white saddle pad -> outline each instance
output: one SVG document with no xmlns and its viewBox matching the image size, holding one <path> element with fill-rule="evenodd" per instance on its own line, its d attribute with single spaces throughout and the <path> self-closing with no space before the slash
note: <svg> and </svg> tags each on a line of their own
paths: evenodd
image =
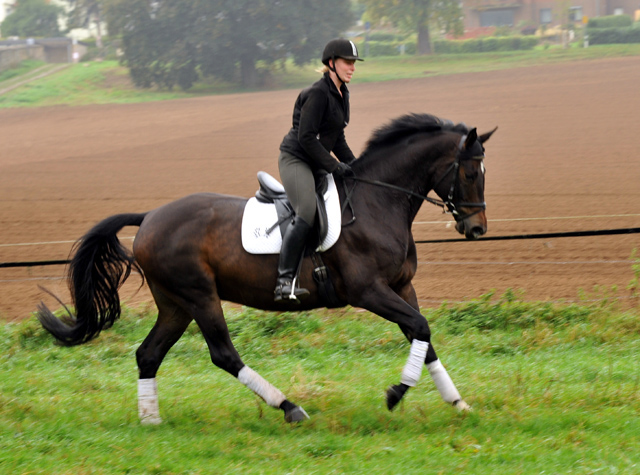
<svg viewBox="0 0 640 475">
<path fill-rule="evenodd" d="M 276 209 L 274 204 L 259 202 L 254 196 L 246 204 L 243 216 L 241 233 L 243 246 L 246 251 L 252 254 L 277 254 L 281 251 L 282 239 L 279 226 L 275 227 L 270 234 L 266 233 L 278 220 Z M 341 228 L 341 212 L 338 192 L 332 175 L 327 175 L 328 187 L 324 196 L 329 226 L 327 235 L 323 242 L 317 247 L 316 252 L 324 252 L 333 246 L 340 236 Z"/>
</svg>

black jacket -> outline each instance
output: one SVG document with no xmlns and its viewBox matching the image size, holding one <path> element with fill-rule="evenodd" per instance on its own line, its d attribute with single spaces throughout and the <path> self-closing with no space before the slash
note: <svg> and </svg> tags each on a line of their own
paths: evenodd
<svg viewBox="0 0 640 475">
<path fill-rule="evenodd" d="M 287 152 L 299 158 L 309 164 L 314 171 L 320 169 L 332 173 L 337 167 L 337 161 L 330 155 L 332 151 L 341 162 L 349 163 L 356 159 L 346 142 L 344 130 L 349 121 L 349 92 L 345 84 L 341 85 L 342 97 L 327 72 L 323 77 L 311 86 L 300 93 L 295 103 L 293 117 L 293 126 L 281 143 L 280 150 Z"/>
</svg>

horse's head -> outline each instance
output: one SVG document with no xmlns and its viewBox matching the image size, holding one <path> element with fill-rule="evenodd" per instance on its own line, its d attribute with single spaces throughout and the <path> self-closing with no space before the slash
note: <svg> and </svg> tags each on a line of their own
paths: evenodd
<svg viewBox="0 0 640 475">
<path fill-rule="evenodd" d="M 408 114 L 377 130 L 370 139 L 362 155 L 353 165 L 356 175 L 355 180 L 406 192 L 414 201 L 412 220 L 424 199 L 449 209 L 456 221 L 456 230 L 470 239 L 475 239 L 487 232 L 484 196 L 485 171 L 484 164 L 484 144 L 498 128 L 479 137 L 475 128 L 470 130 L 465 124 L 458 124 L 427 114 Z M 425 195 L 430 190 L 435 191 L 443 201 L 434 200 Z M 457 137 L 454 146 L 451 137 Z"/>
<path fill-rule="evenodd" d="M 456 230 L 468 239 L 476 239 L 487 232 L 487 222 L 485 213 L 486 205 L 484 199 L 485 171 L 484 162 L 484 144 L 498 128 L 478 137 L 475 127 L 462 137 L 457 148 L 454 158 L 433 189 L 443 200 L 456 221 Z"/>
</svg>

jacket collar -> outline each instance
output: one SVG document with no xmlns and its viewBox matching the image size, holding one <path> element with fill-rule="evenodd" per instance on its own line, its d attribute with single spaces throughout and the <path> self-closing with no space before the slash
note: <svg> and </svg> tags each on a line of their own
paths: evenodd
<svg viewBox="0 0 640 475">
<path fill-rule="evenodd" d="M 340 95 L 337 88 L 335 84 L 331 78 L 329 72 L 325 72 L 323 77 L 328 86 L 330 91 L 335 94 Z M 345 83 L 342 83 L 340 90 L 342 93 L 342 97 L 348 97 L 349 93 L 349 91 Z"/>
</svg>

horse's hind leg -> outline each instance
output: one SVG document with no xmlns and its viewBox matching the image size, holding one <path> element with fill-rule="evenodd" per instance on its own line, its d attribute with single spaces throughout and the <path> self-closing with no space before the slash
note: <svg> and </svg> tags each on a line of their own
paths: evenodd
<svg viewBox="0 0 640 475">
<path fill-rule="evenodd" d="M 425 364 L 443 400 L 452 405 L 461 411 L 467 411 L 472 409 L 462 398 L 446 369 L 438 358 L 432 343 L 428 347 L 425 359 Z M 414 308 L 419 311 L 420 310 L 418 300 L 413 285 L 409 284 L 398 292 L 401 297 Z M 405 391 L 401 389 L 396 390 L 402 393 L 401 398 Z"/>
<path fill-rule="evenodd" d="M 159 424 L 161 420 L 159 412 L 156 377 L 158 369 L 167 353 L 183 334 L 192 319 L 189 315 L 177 305 L 166 297 L 153 283 L 149 282 L 158 310 L 158 318 L 153 328 L 136 352 L 136 357 L 139 371 L 138 390 L 138 406 L 141 423 L 146 424 Z"/>
<path fill-rule="evenodd" d="M 286 422 L 297 422 L 308 418 L 306 412 L 300 407 L 287 400 L 283 393 L 263 378 L 256 372 L 243 363 L 231 340 L 219 298 L 216 294 L 213 298 L 198 299 L 197 309 L 194 313 L 194 318 L 199 326 L 206 341 L 209 349 L 212 361 L 215 365 L 231 374 L 264 400 L 268 405 L 284 410 Z"/>
</svg>

